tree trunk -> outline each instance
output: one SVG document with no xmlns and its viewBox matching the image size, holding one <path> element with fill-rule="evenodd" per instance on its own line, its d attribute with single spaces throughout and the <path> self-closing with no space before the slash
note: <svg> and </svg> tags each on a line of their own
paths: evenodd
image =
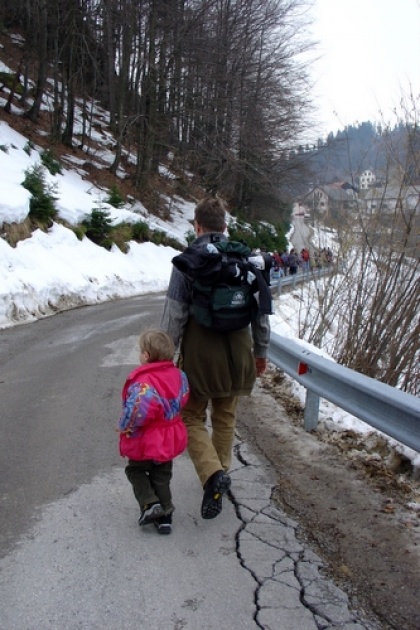
<svg viewBox="0 0 420 630">
<path fill-rule="evenodd" d="M 40 111 L 44 94 L 44 90 L 47 76 L 48 58 L 47 40 L 48 34 L 48 17 L 47 4 L 46 0 L 39 0 L 38 9 L 38 25 L 39 23 L 38 36 L 39 40 L 38 47 L 38 75 L 36 83 L 35 97 L 32 105 L 25 116 L 33 122 L 37 122 Z"/>
</svg>

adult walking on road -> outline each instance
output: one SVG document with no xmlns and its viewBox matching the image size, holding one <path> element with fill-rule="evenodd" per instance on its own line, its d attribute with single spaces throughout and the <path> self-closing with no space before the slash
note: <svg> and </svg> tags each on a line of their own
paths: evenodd
<svg viewBox="0 0 420 630">
<path fill-rule="evenodd" d="M 222 511 L 222 496 L 230 488 L 231 480 L 227 472 L 231 465 L 233 444 L 235 432 L 238 397 L 251 394 L 256 377 L 261 375 L 266 369 L 270 332 L 268 315 L 258 313 L 249 327 L 229 332 L 219 332 L 199 325 L 192 313 L 192 279 L 174 267 L 172 271 L 160 327 L 172 337 L 177 348 L 180 343 L 180 355 L 179 366 L 186 372 L 190 387 L 190 398 L 182 413 L 188 432 L 188 451 L 203 487 L 204 492 L 201 507 L 201 516 L 205 519 L 215 518 Z M 223 201 L 214 197 L 207 197 L 197 204 L 195 211 L 194 229 L 197 237 L 190 247 L 191 252 L 201 254 L 207 250 L 210 243 L 228 240 L 224 234 L 226 227 L 226 208 Z M 210 403 L 212 436 L 206 428 L 207 410 Z"/>
</svg>

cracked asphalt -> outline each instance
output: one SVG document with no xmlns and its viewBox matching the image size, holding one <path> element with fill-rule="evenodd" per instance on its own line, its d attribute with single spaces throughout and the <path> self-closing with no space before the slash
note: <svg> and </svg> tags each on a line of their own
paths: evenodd
<svg viewBox="0 0 420 630">
<path fill-rule="evenodd" d="M 323 562 L 310 548 L 296 539 L 297 524 L 272 504 L 273 481 L 269 467 L 251 451 L 247 444 L 237 439 L 230 492 L 224 499 L 224 511 L 215 519 L 206 522 L 200 518 L 201 488 L 188 456 L 184 454 L 175 461 L 173 487 L 175 505 L 174 528 L 171 536 L 160 536 L 152 525 L 141 528 L 137 525 L 138 511 L 123 469 L 123 463 L 40 510 L 32 527 L 0 562 L 0 629 L 5 630 L 105 630 L 172 629 L 209 630 L 262 628 L 266 630 L 371 630 L 375 627 L 356 611 L 350 610 L 347 595 L 323 575 Z"/>
</svg>

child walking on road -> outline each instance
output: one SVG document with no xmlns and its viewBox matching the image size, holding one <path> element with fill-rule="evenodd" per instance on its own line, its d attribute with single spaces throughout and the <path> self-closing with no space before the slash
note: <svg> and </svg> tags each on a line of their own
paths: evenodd
<svg viewBox="0 0 420 630">
<path fill-rule="evenodd" d="M 140 365 L 129 374 L 122 391 L 122 412 L 118 425 L 120 436 L 119 448 L 121 456 L 129 458 L 125 471 L 140 507 L 139 526 L 153 523 L 160 534 L 170 534 L 172 530 L 172 515 L 174 509 L 170 487 L 172 475 L 173 459 L 184 451 L 187 445 L 187 431 L 180 414 L 189 397 L 189 388 L 186 374 L 173 365 L 174 351 L 173 340 L 164 332 L 157 330 L 148 330 L 140 336 Z"/>
</svg>

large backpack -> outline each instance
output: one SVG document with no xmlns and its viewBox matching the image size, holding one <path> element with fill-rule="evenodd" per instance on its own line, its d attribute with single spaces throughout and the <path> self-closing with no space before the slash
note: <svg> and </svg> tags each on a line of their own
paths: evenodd
<svg viewBox="0 0 420 630">
<path fill-rule="evenodd" d="M 251 251 L 244 243 L 235 241 L 217 240 L 199 249 L 192 247 L 173 259 L 174 266 L 185 273 L 192 281 L 192 313 L 197 322 L 204 327 L 220 332 L 230 332 L 247 327 L 258 313 L 271 314 L 271 292 L 259 269 L 249 259 Z"/>
</svg>

